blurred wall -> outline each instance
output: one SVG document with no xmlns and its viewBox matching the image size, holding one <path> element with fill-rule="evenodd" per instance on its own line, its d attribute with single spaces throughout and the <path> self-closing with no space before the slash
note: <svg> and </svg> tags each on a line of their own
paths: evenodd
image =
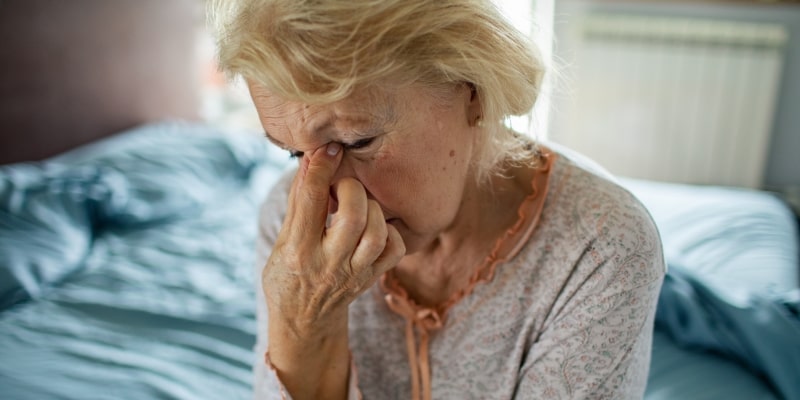
<svg viewBox="0 0 800 400">
<path fill-rule="evenodd" d="M 199 108 L 195 52 L 197 32 L 202 26 L 202 0 L 1 0 L 0 5 L 0 164 L 41 159 L 139 124 L 165 118 L 195 118 Z"/>
<path fill-rule="evenodd" d="M 765 186 L 777 189 L 800 186 L 800 5 L 753 5 L 686 2 L 652 1 L 644 2 L 618 1 L 561 0 L 556 2 L 555 19 L 555 28 L 557 32 L 575 16 L 587 11 L 608 12 L 617 12 L 658 16 L 668 16 L 691 17 L 759 22 L 773 22 L 783 24 L 787 29 L 790 35 L 785 56 L 782 81 L 772 129 L 769 154 L 764 178 Z M 559 47 L 557 42 L 555 53 L 559 55 Z"/>
</svg>

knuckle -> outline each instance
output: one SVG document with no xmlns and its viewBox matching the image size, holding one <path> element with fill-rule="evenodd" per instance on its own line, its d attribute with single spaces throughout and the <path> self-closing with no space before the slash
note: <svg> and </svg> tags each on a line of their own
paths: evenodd
<svg viewBox="0 0 800 400">
<path fill-rule="evenodd" d="M 307 187 L 303 192 L 303 196 L 306 200 L 310 202 L 315 203 L 327 202 L 329 194 L 326 190 L 322 190 L 317 187 Z"/>
<path fill-rule="evenodd" d="M 341 220 L 342 224 L 347 231 L 362 232 L 367 222 L 367 215 L 362 212 L 346 212 L 346 213 Z"/>
<path fill-rule="evenodd" d="M 359 245 L 359 246 L 365 253 L 369 255 L 376 256 L 383 252 L 385 245 L 385 240 L 380 240 L 374 237 L 367 237 L 363 238 Z"/>
<path fill-rule="evenodd" d="M 320 148 L 310 155 L 308 163 L 308 171 L 312 171 L 323 174 L 328 174 L 332 175 L 332 171 L 334 166 L 335 159 L 330 157 L 320 156 L 317 151 L 325 150 Z"/>
<path fill-rule="evenodd" d="M 344 282 L 345 280 L 337 274 L 321 274 L 318 279 L 325 286 L 333 288 L 338 288 L 345 284 Z"/>
<path fill-rule="evenodd" d="M 347 294 L 360 292 L 361 285 L 359 277 L 359 269 L 351 263 L 347 262 L 342 264 L 337 268 L 335 273 L 326 274 L 324 280 L 328 287 L 333 288 L 333 292 L 337 292 L 346 296 Z"/>
<path fill-rule="evenodd" d="M 389 251 L 388 251 L 390 258 L 396 259 L 397 261 L 401 258 L 406 254 L 406 249 L 405 244 L 398 232 L 393 228 L 389 235 L 387 242 L 387 247 L 389 247 Z"/>
</svg>

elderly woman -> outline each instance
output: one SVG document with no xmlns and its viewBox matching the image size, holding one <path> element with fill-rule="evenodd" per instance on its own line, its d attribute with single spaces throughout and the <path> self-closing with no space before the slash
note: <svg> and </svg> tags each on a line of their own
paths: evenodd
<svg viewBox="0 0 800 400">
<path fill-rule="evenodd" d="M 278 183 L 263 206 L 260 222 L 256 397 L 307 399 L 513 399 L 642 398 L 647 376 L 655 302 L 665 270 L 658 233 L 644 208 L 628 192 L 566 156 L 505 128 L 503 119 L 530 111 L 540 90 L 543 68 L 534 48 L 502 18 L 489 1 L 474 0 L 234 0 L 216 2 L 213 11 L 219 26 L 220 63 L 225 71 L 245 78 L 268 139 L 297 159 L 298 167 Z"/>
</svg>

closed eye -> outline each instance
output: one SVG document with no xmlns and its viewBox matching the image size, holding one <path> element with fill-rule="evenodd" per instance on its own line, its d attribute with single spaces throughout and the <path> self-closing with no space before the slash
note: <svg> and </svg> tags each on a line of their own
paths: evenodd
<svg viewBox="0 0 800 400">
<path fill-rule="evenodd" d="M 346 144 L 344 145 L 345 149 L 350 150 L 355 150 L 365 148 L 367 147 L 374 142 L 375 138 L 365 138 L 367 139 L 362 139 L 350 144 Z"/>
<path fill-rule="evenodd" d="M 365 148 L 371 145 L 375 140 L 375 138 L 365 138 L 349 144 L 343 144 L 343 147 L 347 150 L 357 150 Z M 300 151 L 289 151 L 290 158 L 295 159 L 304 157 L 304 152 Z"/>
</svg>

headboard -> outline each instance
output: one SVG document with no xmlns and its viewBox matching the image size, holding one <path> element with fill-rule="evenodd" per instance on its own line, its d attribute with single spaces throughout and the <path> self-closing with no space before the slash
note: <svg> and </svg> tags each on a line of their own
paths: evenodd
<svg viewBox="0 0 800 400">
<path fill-rule="evenodd" d="M 142 0 L 120 1 L 94 0 L 0 0 L 0 164 L 42 159 L 141 123 L 168 118 L 196 119 L 198 109 L 198 84 L 195 52 L 197 33 L 202 24 L 202 0 Z"/>
</svg>

